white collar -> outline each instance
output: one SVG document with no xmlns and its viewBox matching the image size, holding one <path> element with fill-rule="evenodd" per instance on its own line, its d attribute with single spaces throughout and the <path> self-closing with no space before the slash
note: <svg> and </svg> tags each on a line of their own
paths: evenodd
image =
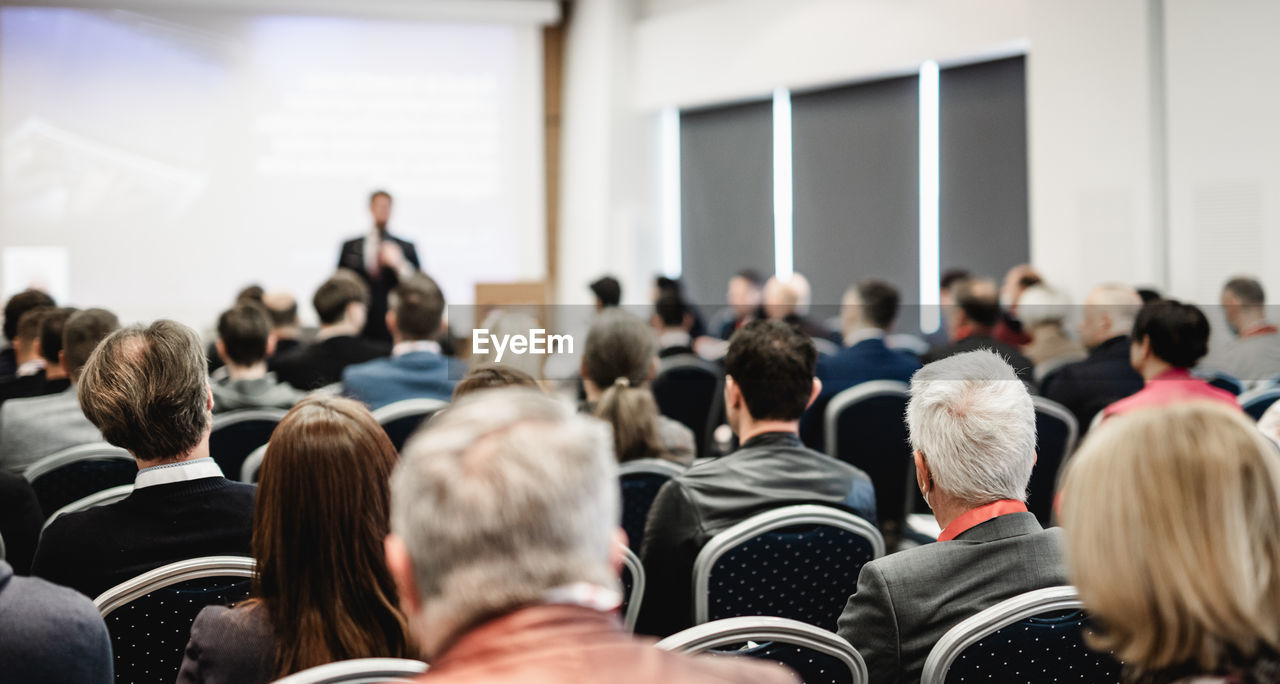
<svg viewBox="0 0 1280 684">
<path fill-rule="evenodd" d="M 548 604 L 560 604 L 575 605 L 593 609 L 599 611 L 606 612 L 618 609 L 622 602 L 622 596 L 619 592 L 586 582 L 575 582 L 550 589 L 544 595 L 544 602 Z"/>
<path fill-rule="evenodd" d="M 668 330 L 660 334 L 658 340 L 660 348 L 679 347 L 686 347 L 691 345 L 691 337 L 688 332 L 681 330 Z"/>
<path fill-rule="evenodd" d="M 883 339 L 885 336 L 885 330 L 879 328 L 870 327 L 859 329 L 852 331 L 844 337 L 844 343 L 846 347 L 851 347 L 860 342 L 871 339 Z"/>
<path fill-rule="evenodd" d="M 207 457 L 139 469 L 133 488 L 138 489 L 151 486 L 175 483 L 213 477 L 223 477 L 223 472 L 213 459 Z"/>
<path fill-rule="evenodd" d="M 47 363 L 45 359 L 41 358 L 37 358 L 26 362 L 18 366 L 15 373 L 15 377 L 23 377 L 33 375 L 47 368 Z"/>
<path fill-rule="evenodd" d="M 399 357 L 406 354 L 414 352 L 430 352 L 438 355 L 442 353 L 441 345 L 437 341 L 431 340 L 406 340 L 398 343 L 393 346 L 392 353 L 392 357 Z"/>
</svg>

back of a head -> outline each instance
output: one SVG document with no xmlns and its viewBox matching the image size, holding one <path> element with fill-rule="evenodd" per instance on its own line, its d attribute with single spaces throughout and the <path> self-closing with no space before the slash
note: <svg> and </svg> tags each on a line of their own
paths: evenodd
<svg viewBox="0 0 1280 684">
<path fill-rule="evenodd" d="M 455 386 L 452 398 L 455 401 L 465 396 L 481 391 L 513 387 L 522 387 L 537 390 L 539 386 L 535 378 L 527 372 L 510 365 L 488 361 L 468 370 Z"/>
<path fill-rule="evenodd" d="M 790 280 L 783 280 L 775 276 L 770 278 L 765 284 L 763 291 L 763 306 L 767 315 L 771 318 L 782 319 L 800 312 L 800 300 L 799 293 Z"/>
<path fill-rule="evenodd" d="M 43 343 L 41 332 L 44 318 L 48 315 L 59 311 L 54 307 L 37 307 L 28 310 L 22 314 L 19 320 L 14 341 L 20 341 L 29 350 L 33 350 L 37 342 Z M 61 326 L 59 324 L 56 348 L 61 349 Z M 55 351 L 53 364 L 57 362 L 57 356 Z"/>
<path fill-rule="evenodd" d="M 753 320 L 735 332 L 731 338 L 725 360 L 726 373 L 731 376 L 741 392 L 750 416 L 756 420 L 797 420 L 807 407 L 812 392 L 817 353 L 812 340 L 788 324 L 774 320 Z"/>
<path fill-rule="evenodd" d="M 390 311 L 394 312 L 397 329 L 404 340 L 429 340 L 439 331 L 445 307 L 445 302 L 442 292 L 434 280 L 424 274 L 416 274 L 399 284 L 389 295 L 388 302 Z"/>
<path fill-rule="evenodd" d="M 963 312 L 965 316 L 976 325 L 988 328 L 994 327 L 1000 321 L 1001 311 L 998 291 L 994 282 L 985 278 L 966 278 L 955 282 L 951 288 L 951 295 L 955 306 Z"/>
<path fill-rule="evenodd" d="M 621 286 L 618 280 L 611 276 L 603 276 L 590 284 L 590 288 L 602 308 L 607 308 L 619 306 L 621 299 Z"/>
<path fill-rule="evenodd" d="M 252 303 L 253 304 L 262 304 L 265 292 L 263 288 L 257 284 L 251 284 L 242 289 L 237 295 L 235 300 L 236 304 Z"/>
<path fill-rule="evenodd" d="M 1022 322 L 1031 327 L 1050 325 L 1062 326 L 1069 315 L 1069 300 L 1064 294 L 1045 284 L 1041 283 L 1027 287 L 1021 294 L 1018 305 L 1018 316 Z"/>
<path fill-rule="evenodd" d="M 79 379 L 78 397 L 85 416 L 98 427 L 106 441 L 129 451 L 140 461 L 147 462 L 181 459 L 189 455 L 209 431 L 210 421 L 206 357 L 198 335 L 185 325 L 169 320 L 159 320 L 148 326 L 137 325 L 115 331 L 99 344 L 85 365 Z M 68 323 L 68 336 L 78 317 L 88 312 L 78 312 Z"/>
<path fill-rule="evenodd" d="M 617 471 L 606 425 L 539 393 L 516 389 L 479 393 L 449 408 L 409 441 L 392 479 L 392 531 L 406 547 L 421 600 L 423 621 L 473 627 L 480 618 L 492 618 L 520 607 L 541 603 L 550 589 L 581 581 L 616 590 L 618 585 L 609 563 L 620 512 Z"/>
<path fill-rule="evenodd" d="M 941 276 L 940 281 L 940 290 L 949 290 L 958 281 L 971 278 L 972 276 L 971 272 L 965 269 L 956 268 L 952 268 L 944 271 Z"/>
<path fill-rule="evenodd" d="M 1072 583 L 1100 628 L 1092 641 L 1103 650 L 1111 650 L 1139 675 L 1189 666 L 1182 674 L 1229 673 L 1248 666 L 1253 657 L 1280 651 L 1280 577 L 1275 570 L 1280 567 L 1280 464 L 1273 447 L 1240 412 L 1209 402 L 1191 402 L 1133 412 L 1110 419 L 1089 436 L 1070 464 L 1064 484 L 1060 510 Z"/>
<path fill-rule="evenodd" d="M 1152 355 L 1177 368 L 1191 368 L 1207 353 L 1210 327 L 1207 319 L 1198 307 L 1170 299 L 1165 299 L 1143 306 L 1136 316 L 1130 338 L 1135 342 L 1149 339 Z"/>
<path fill-rule="evenodd" d="M 900 300 L 899 290 L 883 280 L 869 279 L 856 284 L 857 298 L 860 305 L 863 320 L 874 327 L 887 330 L 892 326 L 897 316 Z"/>
<path fill-rule="evenodd" d="M 42 309 L 43 313 L 38 320 L 39 326 L 38 333 L 42 358 L 50 365 L 59 363 L 59 354 L 64 348 L 64 339 L 66 323 L 78 309 L 68 307 Z M 78 366 L 83 366 L 83 362 L 87 359 L 87 353 L 92 351 L 91 347 L 87 352 L 83 351 L 78 354 Z M 68 355 L 68 366 L 72 365 L 69 353 Z M 94 331 L 88 331 L 90 338 Z"/>
<path fill-rule="evenodd" d="M 595 408 L 593 415 L 609 423 L 612 429 L 614 451 L 619 463 L 644 458 L 662 458 L 667 452 L 659 430 L 659 410 L 652 392 L 647 387 L 633 387 L 623 378 L 619 378 L 614 384 L 605 390 Z"/>
<path fill-rule="evenodd" d="M 230 362 L 243 367 L 252 366 L 266 359 L 271 329 L 271 325 L 267 315 L 260 304 L 241 303 L 220 315 L 217 326 L 218 334 Z"/>
<path fill-rule="evenodd" d="M 340 270 L 321 285 L 313 297 L 313 305 L 322 325 L 330 325 L 341 321 L 349 305 L 353 303 L 368 303 L 368 289 L 358 276 L 348 271 Z"/>
<path fill-rule="evenodd" d="M 1034 406 L 1026 387 L 1009 364 L 996 353 L 987 349 L 954 355 L 926 365 L 912 376 L 907 416 L 912 448 L 923 453 L 939 489 L 972 507 L 1006 499 L 1024 501 L 1036 455 L 1036 426 Z"/>
<path fill-rule="evenodd" d="M 270 318 L 273 328 L 283 328 L 297 325 L 297 303 L 295 298 L 287 292 L 270 292 L 263 295 L 262 302 Z"/>
<path fill-rule="evenodd" d="M 749 268 L 745 268 L 738 271 L 734 274 L 733 278 L 740 279 L 752 288 L 758 290 L 763 287 L 765 280 L 757 270 Z"/>
<path fill-rule="evenodd" d="M 31 309 L 39 307 L 52 307 L 57 305 L 51 296 L 40 290 L 28 289 L 12 296 L 6 303 L 4 310 L 4 316 L 3 331 L 6 339 L 13 340 L 17 334 L 17 327 L 22 314 Z"/>
<path fill-rule="evenodd" d="M 116 316 L 110 312 L 98 307 L 84 310 L 74 311 L 64 321 L 62 331 L 62 342 L 61 346 L 69 375 L 73 382 L 78 381 L 82 370 L 101 341 L 111 333 L 119 328 L 119 322 Z"/>
<path fill-rule="evenodd" d="M 682 328 L 685 323 L 685 317 L 687 313 L 687 306 L 680 296 L 671 292 L 665 292 L 660 295 L 654 305 L 655 314 L 664 328 Z"/>
<path fill-rule="evenodd" d="M 253 538 L 253 553 L 258 562 L 253 595 L 265 603 L 276 637 L 274 677 L 337 660 L 364 657 L 405 657 L 408 651 L 407 624 L 396 603 L 396 588 L 386 564 L 383 541 L 390 529 L 390 476 L 399 456 L 386 434 L 364 405 L 349 399 L 334 397 L 308 397 L 294 407 L 275 428 L 260 472 Z"/>
<path fill-rule="evenodd" d="M 1250 309 L 1265 306 L 1265 293 L 1262 285 L 1257 279 L 1246 276 L 1236 276 L 1226 282 L 1223 288 L 1224 292 L 1228 293 L 1241 305 Z"/>
<path fill-rule="evenodd" d="M 657 344 L 651 328 L 637 317 L 625 311 L 616 308 L 603 311 L 594 320 L 588 332 L 583 351 L 582 362 L 584 377 L 602 389 L 611 386 L 617 378 L 626 378 L 632 386 L 638 387 L 644 384 L 647 380 L 657 353 Z"/>
<path fill-rule="evenodd" d="M 1087 297 L 1084 315 L 1086 320 L 1098 317 L 1098 314 L 1105 314 L 1110 323 L 1108 329 L 1096 334 L 1103 339 L 1093 340 L 1098 343 L 1107 337 L 1130 334 L 1134 319 L 1144 303 L 1142 297 L 1130 286 L 1117 283 L 1104 283 L 1094 288 Z"/>
</svg>

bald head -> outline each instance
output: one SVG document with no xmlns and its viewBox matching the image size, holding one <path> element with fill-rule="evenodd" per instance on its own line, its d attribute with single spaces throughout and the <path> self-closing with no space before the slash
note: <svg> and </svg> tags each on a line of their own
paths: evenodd
<svg viewBox="0 0 1280 684">
<path fill-rule="evenodd" d="M 1128 334 L 1133 324 L 1135 316 L 1142 305 L 1142 300 L 1134 288 L 1121 284 L 1110 283 L 1096 286 L 1087 297 L 1080 327 L 1080 339 L 1087 347 L 1092 348 L 1114 337 Z"/>
</svg>

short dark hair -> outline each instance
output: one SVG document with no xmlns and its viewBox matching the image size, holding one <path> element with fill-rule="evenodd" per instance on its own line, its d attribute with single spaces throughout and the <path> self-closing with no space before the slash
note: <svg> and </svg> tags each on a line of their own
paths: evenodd
<svg viewBox="0 0 1280 684">
<path fill-rule="evenodd" d="M 675 328 L 683 327 L 685 318 L 688 312 L 688 307 L 679 295 L 670 291 L 661 293 L 654 305 L 655 313 L 664 327 Z"/>
<path fill-rule="evenodd" d="M 428 340 L 439 330 L 445 306 L 445 302 L 442 292 L 434 280 L 425 274 L 417 274 L 396 286 L 389 295 L 389 309 L 396 315 L 396 326 L 403 337 L 409 340 Z"/>
<path fill-rule="evenodd" d="M 485 363 L 476 366 L 467 371 L 455 387 L 451 400 L 455 401 L 462 397 L 479 391 L 509 387 L 526 387 L 534 389 L 540 389 L 538 384 L 534 377 L 520 369 L 509 365 L 498 363 Z"/>
<path fill-rule="evenodd" d="M 369 203 L 371 206 L 378 197 L 385 197 L 389 202 L 393 202 L 393 197 L 388 191 L 380 189 L 372 191 L 369 197 Z"/>
<path fill-rule="evenodd" d="M 1152 288 L 1140 288 L 1136 290 L 1143 304 L 1145 304 L 1160 300 L 1163 298 L 1160 292 Z"/>
<path fill-rule="evenodd" d="M 28 289 L 11 297 L 6 304 L 4 310 L 3 332 L 7 340 L 13 340 L 17 333 L 17 326 L 22 314 L 31 309 L 44 306 L 52 307 L 56 305 L 55 301 L 45 292 L 34 289 Z"/>
<path fill-rule="evenodd" d="M 807 407 L 812 390 L 817 354 L 816 349 L 811 339 L 793 327 L 780 321 L 755 319 L 732 334 L 725 360 L 726 372 L 739 387 L 750 414 L 755 420 L 797 420 Z"/>
<path fill-rule="evenodd" d="M 1210 328 L 1208 320 L 1198 307 L 1170 299 L 1163 299 L 1144 305 L 1139 311 L 1135 319 L 1130 338 L 1136 344 L 1144 339 L 1149 340 L 1152 353 L 1158 358 L 1177 368 L 1191 368 L 1206 354 Z"/>
<path fill-rule="evenodd" d="M 220 315 L 217 325 L 218 335 L 223 344 L 225 352 L 230 361 L 239 366 L 252 366 L 266 359 L 271 327 L 268 316 L 259 304 L 241 303 Z"/>
<path fill-rule="evenodd" d="M 322 324 L 333 324 L 341 320 L 348 306 L 353 302 L 368 303 L 368 288 L 360 278 L 352 272 L 340 270 L 321 285 L 317 290 L 313 298 L 313 305 Z"/>
<path fill-rule="evenodd" d="M 46 307 L 34 311 L 42 311 L 39 321 L 39 336 L 41 348 L 41 355 L 48 364 L 57 364 L 59 360 L 59 353 L 64 347 L 64 331 L 68 320 L 78 309 L 68 307 L 60 308 L 50 308 Z"/>
<path fill-rule="evenodd" d="M 966 269 L 952 268 L 944 271 L 940 279 L 940 289 L 949 289 L 958 281 L 970 278 L 972 274 Z"/>
<path fill-rule="evenodd" d="M 1244 276 L 1230 278 L 1224 286 L 1224 290 L 1231 293 L 1244 306 L 1261 306 L 1265 304 L 1265 293 L 1263 287 L 1259 281 L 1253 278 Z"/>
<path fill-rule="evenodd" d="M 74 312 L 64 323 L 62 345 L 68 373 L 72 380 L 77 380 L 83 368 L 100 342 L 119 327 L 119 321 L 113 313 L 98 307 Z"/>
<path fill-rule="evenodd" d="M 21 316 L 18 322 L 15 338 L 31 342 L 39 340 L 42 318 L 50 312 L 56 311 L 56 307 L 37 307 L 24 312 Z"/>
<path fill-rule="evenodd" d="M 682 286 L 679 280 L 666 276 L 660 275 L 655 277 L 655 286 L 660 293 L 667 292 L 673 292 L 677 294 L 682 294 Z"/>
<path fill-rule="evenodd" d="M 256 284 L 251 284 L 242 289 L 237 295 L 235 300 L 237 304 L 247 301 L 258 303 L 262 303 L 265 292 L 261 286 Z"/>
<path fill-rule="evenodd" d="M 621 299 L 621 287 L 619 281 L 615 278 L 611 276 L 603 276 L 590 284 L 589 287 L 604 308 L 619 306 Z"/>
<path fill-rule="evenodd" d="M 295 325 L 297 321 L 297 300 L 292 296 L 281 292 L 269 295 L 264 295 L 263 304 L 273 327 L 276 328 Z M 279 306 L 271 306 L 275 303 Z"/>
<path fill-rule="evenodd" d="M 900 295 L 897 289 L 885 281 L 876 279 L 869 279 L 861 282 L 857 285 L 857 292 L 864 319 L 876 327 L 883 329 L 889 329 L 896 318 L 900 302 Z"/>
<path fill-rule="evenodd" d="M 765 280 L 757 270 L 749 268 L 738 270 L 733 277 L 748 281 L 754 287 L 758 289 L 763 287 Z"/>
<path fill-rule="evenodd" d="M 1001 315 L 1001 308 L 997 292 L 993 287 L 990 292 L 978 292 L 974 286 L 980 281 L 973 278 L 964 278 L 955 282 L 951 288 L 954 304 L 971 320 L 977 325 L 985 327 L 993 327 L 999 322 Z"/>
</svg>

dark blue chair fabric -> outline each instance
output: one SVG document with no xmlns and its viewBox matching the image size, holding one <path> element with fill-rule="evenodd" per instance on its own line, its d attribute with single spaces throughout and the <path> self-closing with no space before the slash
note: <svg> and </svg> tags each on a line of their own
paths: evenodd
<svg viewBox="0 0 1280 684">
<path fill-rule="evenodd" d="M 389 421 L 382 426 L 397 451 L 400 451 L 408 440 L 417 429 L 435 411 L 431 411 L 420 414 L 413 414 Z"/>
<path fill-rule="evenodd" d="M 850 596 L 855 593 L 860 569 L 874 557 L 874 548 L 869 540 L 850 531 L 825 525 L 799 525 L 774 530 L 748 540 L 728 550 L 715 563 L 710 572 L 708 587 L 708 620 L 745 616 L 773 616 L 793 619 L 832 631 Z"/>
<path fill-rule="evenodd" d="M 184 649 L 189 639 L 191 626 L 200 610 L 209 605 L 226 605 L 244 600 L 249 597 L 250 579 L 241 577 L 213 577 L 185 581 L 153 592 L 110 613 L 105 619 L 111 638 L 115 669 L 115 681 L 119 684 L 172 684 L 176 679 L 182 662 Z"/>
<path fill-rule="evenodd" d="M 1243 410 L 1255 420 L 1260 420 L 1262 416 L 1273 403 L 1280 399 L 1280 388 L 1276 388 L 1260 394 L 1254 397 L 1249 401 L 1243 405 Z"/>
<path fill-rule="evenodd" d="M 133 483 L 138 471 L 136 463 L 130 460 L 114 459 L 90 459 L 69 463 L 37 477 L 31 484 L 46 519 L 62 507 L 103 490 Z"/>
<path fill-rule="evenodd" d="M 1212 373 L 1205 376 L 1205 380 L 1211 385 L 1218 388 L 1229 392 L 1234 395 L 1238 396 L 1244 392 L 1244 386 L 1241 381 L 1229 375 L 1222 373 Z"/>
<path fill-rule="evenodd" d="M 744 645 L 737 650 L 717 649 L 709 653 L 750 657 L 782 664 L 799 674 L 803 684 L 852 684 L 852 675 L 847 666 L 836 657 L 798 646 L 777 642 L 764 642 L 752 645 Z"/>
<path fill-rule="evenodd" d="M 1059 470 L 1067 455 L 1069 432 L 1069 424 L 1057 416 L 1041 411 L 1036 411 L 1037 445 L 1037 460 L 1032 472 L 1028 488 L 1028 508 L 1038 519 L 1042 526 L 1049 526 L 1051 522 L 1056 483 Z"/>
<path fill-rule="evenodd" d="M 211 456 L 218 464 L 225 476 L 234 479 L 238 479 L 244 461 L 257 448 L 267 443 L 278 421 L 269 419 L 247 420 L 219 427 L 211 432 L 209 443 Z"/>
<path fill-rule="evenodd" d="M 978 682 L 1024 682 L 1030 684 L 1094 684 L 1117 683 L 1121 681 L 1121 664 L 1109 655 L 1092 651 L 1084 644 L 1083 635 L 1089 619 L 1082 611 L 1072 610 L 1022 620 L 985 637 L 962 652 L 947 671 L 945 680 L 947 684 L 968 684 Z"/>
<path fill-rule="evenodd" d="M 628 537 L 628 547 L 639 554 L 648 513 L 661 487 L 670 479 L 669 475 L 653 473 L 636 473 L 620 476 L 622 507 L 622 527 Z"/>
<path fill-rule="evenodd" d="M 692 363 L 671 365 L 661 370 L 652 382 L 650 387 L 661 414 L 679 422 L 693 431 L 699 457 L 706 456 L 713 410 L 716 406 L 716 396 L 720 391 L 720 379 L 717 373 L 709 367 Z"/>
<path fill-rule="evenodd" d="M 907 512 L 929 512 L 928 508 L 914 485 L 913 455 L 905 419 L 907 396 L 881 395 L 848 406 L 835 417 L 836 444 L 832 456 L 860 468 L 869 475 L 875 488 L 877 504 L 877 517 L 883 530 L 903 529 Z"/>
</svg>

